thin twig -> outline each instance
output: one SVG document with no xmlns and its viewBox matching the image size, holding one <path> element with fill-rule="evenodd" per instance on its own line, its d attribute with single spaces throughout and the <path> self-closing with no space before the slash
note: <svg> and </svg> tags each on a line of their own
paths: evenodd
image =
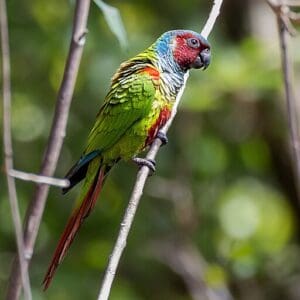
<svg viewBox="0 0 300 300">
<path fill-rule="evenodd" d="M 288 5 L 296 4 L 300 5 L 300 1 L 267 0 L 267 2 L 275 14 L 277 18 L 279 38 L 281 51 L 281 61 L 283 76 L 285 94 L 287 110 L 287 114 L 290 136 L 292 151 L 295 163 L 294 168 L 296 179 L 296 184 L 298 196 L 298 200 L 300 203 L 300 162 L 299 139 L 297 108 L 296 101 L 293 88 L 293 70 L 291 61 L 290 56 L 288 44 L 289 39 L 289 35 L 294 35 L 295 29 L 290 27 L 290 19 L 292 15 Z"/>
<path fill-rule="evenodd" d="M 52 176 L 55 170 L 65 134 L 68 115 L 78 71 L 85 42 L 85 38 L 87 31 L 87 21 L 90 4 L 90 0 L 76 0 L 75 15 L 74 13 L 72 38 L 67 59 L 62 82 L 58 93 L 54 117 L 50 134 L 44 156 L 40 173 L 44 176 Z M 44 209 L 49 189 L 49 186 L 45 184 L 39 184 L 36 189 L 34 196 L 28 209 L 26 215 L 24 233 L 24 241 L 26 252 L 30 254 L 26 263 L 27 270 L 32 256 L 33 250 Z M 15 260 L 12 268 L 8 290 L 7 299 L 12 300 L 18 300 L 20 292 L 20 266 L 17 259 Z"/>
<path fill-rule="evenodd" d="M 300 1 L 298 0 L 284 0 L 284 4 L 290 6 L 299 7 L 300 5 Z"/>
<path fill-rule="evenodd" d="M 70 184 L 69 180 L 65 179 L 60 179 L 52 177 L 34 174 L 32 173 L 23 172 L 18 170 L 13 169 L 9 169 L 11 170 L 8 170 L 8 174 L 13 177 L 19 179 L 26 181 L 29 181 L 37 183 L 51 185 L 63 188 L 69 186 Z"/>
<path fill-rule="evenodd" d="M 201 33 L 201 35 L 207 38 L 212 30 L 214 25 L 217 18 L 220 13 L 220 10 L 223 0 L 214 0 L 214 3 L 208 19 Z"/>
<path fill-rule="evenodd" d="M 297 12 L 290 11 L 288 15 L 289 19 L 293 21 L 294 24 L 300 24 L 300 13 L 295 13 Z M 299 5 L 300 7 L 300 4 Z"/>
<path fill-rule="evenodd" d="M 289 33 L 290 35 L 294 36 L 298 33 L 297 32 L 293 24 L 293 23 L 297 24 L 299 21 L 299 15 L 291 10 L 289 4 L 287 4 L 287 1 L 281 0 L 266 0 L 268 4 L 273 11 L 277 17 L 277 19 L 281 20 L 282 24 Z"/>
<path fill-rule="evenodd" d="M 18 254 L 17 258 L 20 265 L 20 273 L 24 290 L 24 297 L 29 300 L 32 299 L 30 283 L 28 272 L 26 268 L 26 257 L 24 245 L 22 227 L 15 182 L 14 178 L 9 175 L 8 171 L 13 168 L 13 154 L 11 132 L 11 94 L 10 71 L 10 60 L 9 41 L 7 17 L 6 2 L 5 0 L 1 0 L 0 5 L 1 38 L 2 52 L 3 88 L 3 139 L 5 159 L 5 165 L 8 188 L 9 199 L 14 226 L 17 244 L 17 250 Z"/>
<path fill-rule="evenodd" d="M 290 136 L 292 149 L 295 162 L 296 184 L 298 192 L 298 201 L 300 201 L 300 162 L 299 139 L 298 125 L 297 114 L 297 109 L 295 96 L 293 90 L 292 84 L 293 80 L 293 75 L 288 46 L 288 36 L 289 34 L 284 25 L 280 17 L 277 17 L 278 23 L 279 37 L 281 49 L 281 58 L 283 74 L 285 94 L 287 109 L 287 113 Z"/>
<path fill-rule="evenodd" d="M 107 300 L 109 296 L 111 288 L 122 253 L 126 245 L 127 237 L 133 221 L 146 181 L 149 174 L 149 169 L 144 166 L 138 172 L 135 184 L 124 216 L 121 225 L 115 245 L 110 256 L 109 260 L 100 289 L 98 296 L 98 300 Z M 215 0 L 209 17 L 205 26 L 205 31 L 202 32 L 203 36 L 207 37 L 212 29 L 218 15 L 223 0 Z M 155 139 L 151 146 L 151 147 L 145 158 L 154 160 L 158 152 L 161 145 L 160 139 Z M 181 95 L 178 95 L 177 99 L 172 111 L 172 116 L 162 130 L 166 134 L 176 114 Z"/>
<path fill-rule="evenodd" d="M 2 66 L 3 88 L 3 140 L 5 160 L 5 166 L 8 189 L 8 193 L 11 211 L 15 232 L 17 247 L 17 251 L 18 255 L 17 258 L 20 265 L 20 273 L 23 286 L 25 299 L 30 300 L 32 299 L 32 297 L 29 276 L 26 266 L 26 258 L 23 237 L 22 227 L 19 207 L 18 202 L 15 182 L 14 178 L 9 175 L 8 171 L 13 168 L 13 153 L 11 131 L 11 93 L 10 70 L 10 58 L 9 39 L 7 15 L 6 2 L 5 0 L 0 0 L 0 16 L 1 38 Z"/>
</svg>

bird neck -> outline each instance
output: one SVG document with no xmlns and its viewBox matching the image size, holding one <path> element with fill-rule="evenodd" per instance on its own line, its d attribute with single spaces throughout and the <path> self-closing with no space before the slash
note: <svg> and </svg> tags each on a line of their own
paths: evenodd
<svg viewBox="0 0 300 300">
<path fill-rule="evenodd" d="M 165 97 L 165 99 L 171 102 L 175 102 L 178 94 L 184 86 L 186 75 L 188 74 L 188 70 L 182 70 L 173 60 L 171 55 L 160 55 L 157 49 L 155 43 L 147 49 L 128 61 L 122 64 L 120 69 L 117 74 L 113 79 L 113 81 L 120 77 L 126 76 L 132 73 L 138 72 L 148 67 L 154 67 L 159 73 L 159 77 L 161 82 L 160 87 L 160 91 Z"/>
<path fill-rule="evenodd" d="M 151 61 L 151 63 L 160 73 L 160 77 L 162 82 L 161 87 L 161 91 L 166 97 L 170 101 L 175 101 L 178 94 L 183 87 L 185 82 L 185 78 L 189 70 L 184 70 L 174 61 L 172 53 L 163 52 L 160 48 L 159 49 L 155 43 L 147 49 L 142 53 L 146 53 L 147 58 Z"/>
</svg>

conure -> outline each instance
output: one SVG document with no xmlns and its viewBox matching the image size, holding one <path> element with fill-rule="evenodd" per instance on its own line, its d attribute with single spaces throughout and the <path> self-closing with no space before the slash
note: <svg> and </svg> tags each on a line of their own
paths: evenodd
<svg viewBox="0 0 300 300">
<path fill-rule="evenodd" d="M 149 48 L 125 62 L 121 64 L 111 81 L 110 89 L 98 114 L 94 125 L 88 137 L 87 145 L 80 159 L 70 170 L 65 177 L 71 182 L 68 188 L 63 189 L 63 193 L 68 192 L 75 184 L 85 179 L 76 203 L 78 203 L 69 220 L 59 241 L 51 262 L 43 281 L 44 289 L 48 288 L 57 267 L 63 259 L 83 221 L 95 206 L 97 199 L 109 170 L 120 160 L 132 160 L 139 164 L 145 164 L 154 171 L 156 163 L 135 156 L 146 148 L 158 137 L 165 143 L 167 139 L 165 135 L 160 133 L 160 128 L 165 125 L 171 115 L 173 104 L 181 97 L 190 69 L 206 69 L 210 62 L 210 46 L 207 40 L 198 33 L 187 30 L 173 30 L 162 34 Z"/>
</svg>

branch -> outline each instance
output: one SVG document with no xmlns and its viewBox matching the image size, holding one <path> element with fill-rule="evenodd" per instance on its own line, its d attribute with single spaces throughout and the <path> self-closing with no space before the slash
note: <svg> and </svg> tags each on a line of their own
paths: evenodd
<svg viewBox="0 0 300 300">
<path fill-rule="evenodd" d="M 17 246 L 17 254 L 18 252 L 17 260 L 20 266 L 20 275 L 24 290 L 25 299 L 29 300 L 32 299 L 30 283 L 28 271 L 26 268 L 26 257 L 24 245 L 20 212 L 18 202 L 15 182 L 14 178 L 9 175 L 7 171 L 13 168 L 13 153 L 11 131 L 11 93 L 10 70 L 10 59 L 9 38 L 7 17 L 6 0 L 0 0 L 0 19 L 2 63 L 3 91 L 3 139 L 5 162 L 5 166 L 8 189 L 8 193 L 12 218 L 14 226 Z"/>
<path fill-rule="evenodd" d="M 289 127 L 291 143 L 294 159 L 296 164 L 295 168 L 296 178 L 296 183 L 298 194 L 298 201 L 300 201 L 300 188 L 299 184 L 300 180 L 300 161 L 299 142 L 299 138 L 297 116 L 297 109 L 295 96 L 293 90 L 292 82 L 293 75 L 290 58 L 289 59 L 288 36 L 289 34 L 280 18 L 278 18 L 278 23 L 280 42 L 281 50 L 282 70 L 283 68 L 284 85 L 287 110 L 288 123 Z"/>
<path fill-rule="evenodd" d="M 298 123 L 297 114 L 297 106 L 292 84 L 293 80 L 293 70 L 290 58 L 288 43 L 289 35 L 294 33 L 291 33 L 290 29 L 287 25 L 287 21 L 290 21 L 290 11 L 285 2 L 278 1 L 274 3 L 274 0 L 267 0 L 268 3 L 273 10 L 277 17 L 278 28 L 280 45 L 281 49 L 281 61 L 283 74 L 284 86 L 287 109 L 287 113 L 288 123 L 290 135 L 291 144 L 293 155 L 295 162 L 294 170 L 296 177 L 296 184 L 298 195 L 298 201 L 300 201 L 300 162 L 299 139 Z M 297 5 L 300 5 L 299 0 Z"/>
<path fill-rule="evenodd" d="M 52 176 L 55 170 L 61 149 L 65 133 L 69 110 L 73 94 L 75 84 L 85 41 L 86 30 L 89 9 L 90 5 L 90 0 L 77 0 L 73 22 L 72 38 L 61 85 L 58 93 L 54 117 L 50 134 L 44 156 L 40 173 L 44 176 Z M 45 184 L 40 184 L 37 187 L 33 198 L 27 210 L 25 222 L 24 237 L 25 250 L 28 255 L 28 259 L 25 265 L 25 269 L 28 269 L 41 220 L 43 213 L 49 189 L 49 186 Z M 12 300 L 17 300 L 19 297 L 21 284 L 20 275 L 20 265 L 17 259 L 15 259 L 11 272 L 7 295 L 7 299 Z"/>
<path fill-rule="evenodd" d="M 109 259 L 108 265 L 106 269 L 97 300 L 107 300 L 109 296 L 111 288 L 122 253 L 126 245 L 127 237 L 133 221 L 136 211 L 138 205 L 149 173 L 148 167 L 144 166 L 138 172 L 135 184 L 124 216 L 121 225 L 115 245 Z M 203 31 L 203 36 L 207 37 L 212 29 L 218 15 L 223 0 L 215 0 L 212 10 Z M 151 146 L 146 158 L 154 160 L 161 145 L 160 139 L 155 139 Z M 173 109 L 171 118 L 170 119 L 161 131 L 166 133 L 171 125 L 176 114 L 181 95 L 178 95 Z"/>
<path fill-rule="evenodd" d="M 208 19 L 201 33 L 201 35 L 207 38 L 212 30 L 217 18 L 220 13 L 220 10 L 223 0 L 214 0 L 214 3 Z"/>
<path fill-rule="evenodd" d="M 69 186 L 70 184 L 69 180 L 65 179 L 60 179 L 52 177 L 34 174 L 20 171 L 14 169 L 10 169 L 6 172 L 12 177 L 20 179 L 25 181 L 29 181 L 37 183 L 51 185 L 63 188 Z"/>
<path fill-rule="evenodd" d="M 299 0 L 297 5 L 296 2 L 284 0 L 266 0 L 268 4 L 273 11 L 277 17 L 277 20 L 281 19 L 280 20 L 285 28 L 289 33 L 290 35 L 294 36 L 298 33 L 293 25 L 294 22 L 295 24 L 299 23 L 299 14 L 294 12 L 290 9 L 290 6 L 300 6 L 300 2 Z"/>
</svg>

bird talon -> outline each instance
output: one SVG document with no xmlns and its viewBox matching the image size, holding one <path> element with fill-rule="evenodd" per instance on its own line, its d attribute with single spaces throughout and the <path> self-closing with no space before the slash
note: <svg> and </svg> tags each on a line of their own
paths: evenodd
<svg viewBox="0 0 300 300">
<path fill-rule="evenodd" d="M 167 135 L 163 132 L 162 131 L 158 131 L 157 136 L 156 134 L 156 138 L 159 138 L 161 140 L 162 144 L 162 146 L 166 145 L 168 143 L 168 139 Z"/>
<path fill-rule="evenodd" d="M 131 160 L 135 163 L 140 167 L 145 166 L 147 166 L 149 168 L 150 172 L 150 176 L 153 175 L 153 174 L 156 170 L 156 162 L 154 160 L 150 159 L 135 157 Z"/>
</svg>

